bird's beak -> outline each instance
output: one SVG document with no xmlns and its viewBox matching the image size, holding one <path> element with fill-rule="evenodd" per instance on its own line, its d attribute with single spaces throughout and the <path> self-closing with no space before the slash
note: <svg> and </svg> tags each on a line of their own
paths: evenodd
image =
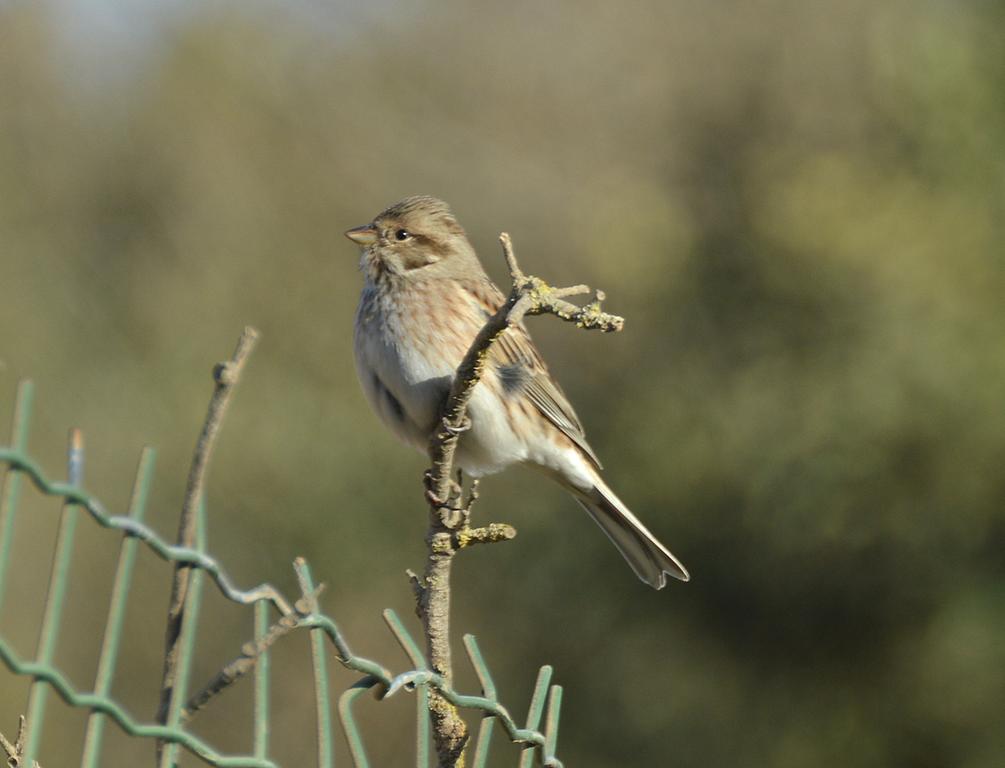
<svg viewBox="0 0 1005 768">
<path fill-rule="evenodd" d="M 366 246 L 371 245 L 376 242 L 378 237 L 376 228 L 372 223 L 367 225 L 359 226 L 348 230 L 344 233 L 347 238 L 361 245 Z"/>
</svg>

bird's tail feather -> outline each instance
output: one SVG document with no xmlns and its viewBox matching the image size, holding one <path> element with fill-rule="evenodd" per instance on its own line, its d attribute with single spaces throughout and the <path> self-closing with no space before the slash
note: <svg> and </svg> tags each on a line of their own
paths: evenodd
<svg viewBox="0 0 1005 768">
<path fill-rule="evenodd" d="M 667 548 L 662 545 L 611 490 L 598 478 L 591 492 L 575 492 L 576 498 L 613 543 L 640 579 L 656 589 L 662 589 L 666 584 L 666 574 L 682 581 L 689 581 L 690 577 L 687 570 Z"/>
</svg>

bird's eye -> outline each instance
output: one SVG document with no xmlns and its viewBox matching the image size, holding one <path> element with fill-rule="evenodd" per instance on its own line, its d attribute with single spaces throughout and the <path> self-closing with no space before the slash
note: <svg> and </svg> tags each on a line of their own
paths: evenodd
<svg viewBox="0 0 1005 768">
<path fill-rule="evenodd" d="M 411 233 L 404 229 L 398 229 L 394 234 L 395 238 L 399 241 L 403 241 L 407 240 L 411 237 Z"/>
</svg>

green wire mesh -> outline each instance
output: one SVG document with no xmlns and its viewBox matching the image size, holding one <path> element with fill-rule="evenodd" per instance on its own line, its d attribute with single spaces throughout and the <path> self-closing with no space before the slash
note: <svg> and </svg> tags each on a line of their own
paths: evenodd
<svg viewBox="0 0 1005 768">
<path fill-rule="evenodd" d="M 555 754 L 562 694 L 561 686 L 551 685 L 552 667 L 540 668 L 525 726 L 521 728 L 497 698 L 496 687 L 473 635 L 464 635 L 464 646 L 482 689 L 481 695 L 465 695 L 454 690 L 430 669 L 419 646 L 392 609 L 384 611 L 384 619 L 414 668 L 396 675 L 379 663 L 354 654 L 332 618 L 320 612 L 312 598 L 315 586 L 308 564 L 298 560 L 297 572 L 305 599 L 294 604 L 268 583 L 244 591 L 236 587 L 218 562 L 204 551 L 204 510 L 200 510 L 196 547 L 171 546 L 143 522 L 154 467 L 154 450 L 147 448 L 141 455 L 126 516 L 115 516 L 82 489 L 83 447 L 78 433 L 71 436 L 66 483 L 49 479 L 26 452 L 33 389 L 26 380 L 18 387 L 10 445 L 0 448 L 0 464 L 7 466 L 0 489 L 0 607 L 2 603 L 22 480 L 26 477 L 40 493 L 63 500 L 35 659 L 21 659 L 0 629 L 0 658 L 14 674 L 31 677 L 26 714 L 28 729 L 21 765 L 32 765 L 42 740 L 49 690 L 55 691 L 68 705 L 89 710 L 81 762 L 82 768 L 100 766 L 103 733 L 109 718 L 131 737 L 164 741 L 161 766 L 175 765 L 178 749 L 184 749 L 211 765 L 253 768 L 279 768 L 269 756 L 270 668 L 267 637 L 274 614 L 309 632 L 314 676 L 318 768 L 333 768 L 334 757 L 327 661 L 331 653 L 341 665 L 364 675 L 338 697 L 337 712 L 353 764 L 359 768 L 371 765 L 352 709 L 360 696 L 373 689 L 381 700 L 404 689 L 416 693 L 416 767 L 428 767 L 430 750 L 429 689 L 434 688 L 457 707 L 484 713 L 469 752 L 469 766 L 485 768 L 493 729 L 497 721 L 511 741 L 520 745 L 519 768 L 537 765 L 562 768 Z M 190 675 L 203 583 L 208 578 L 227 600 L 254 608 L 255 643 L 262 647 L 254 666 L 254 728 L 251 754 L 222 754 L 183 727 L 182 718 Z M 137 553 L 141 544 L 166 561 L 193 565 L 193 577 L 186 601 L 177 683 L 165 726 L 137 720 L 109 695 L 122 642 L 125 614 Z M 76 526 L 82 511 L 101 527 L 123 533 L 93 691 L 78 692 L 54 663 L 54 652 L 61 629 L 63 608 L 72 566 Z"/>
</svg>

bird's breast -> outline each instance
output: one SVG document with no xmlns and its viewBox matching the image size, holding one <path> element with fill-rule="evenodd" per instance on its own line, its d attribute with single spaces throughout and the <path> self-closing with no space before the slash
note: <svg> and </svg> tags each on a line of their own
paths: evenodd
<svg viewBox="0 0 1005 768">
<path fill-rule="evenodd" d="M 363 291 L 357 312 L 354 339 L 357 372 L 370 404 L 386 424 L 402 439 L 424 450 L 457 366 L 480 327 L 474 325 L 470 310 L 435 285 L 416 285 L 390 291 L 369 283 Z"/>
</svg>

